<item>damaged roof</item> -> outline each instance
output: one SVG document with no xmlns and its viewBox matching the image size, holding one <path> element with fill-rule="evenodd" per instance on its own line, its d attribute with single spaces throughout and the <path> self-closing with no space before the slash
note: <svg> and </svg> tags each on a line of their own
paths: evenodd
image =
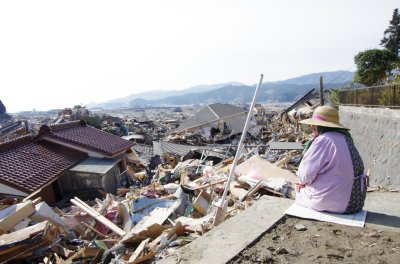
<svg viewBox="0 0 400 264">
<path fill-rule="evenodd" d="M 318 90 L 314 89 L 312 89 L 302 97 L 293 104 L 287 108 L 283 110 L 280 114 L 281 117 L 286 113 L 290 112 L 291 110 L 295 109 L 303 104 L 308 106 L 312 109 L 314 109 L 320 105 L 320 95 Z M 325 101 L 329 101 L 329 90 L 324 90 L 324 95 Z"/>
<path fill-rule="evenodd" d="M 87 157 L 87 154 L 82 152 L 65 147 L 46 141 L 41 141 L 35 142 L 29 134 L 10 141 L 0 144 L 0 182 L 4 184 L 12 187 L 28 194 L 39 189 L 57 177 L 61 173 Z"/>
<path fill-rule="evenodd" d="M 207 147 L 198 147 L 190 145 L 185 145 L 168 142 L 163 141 L 157 142 L 158 141 L 153 141 L 153 147 L 154 155 L 157 155 L 162 156 L 166 153 L 174 154 L 182 156 L 186 155 L 189 152 L 193 149 L 205 148 Z"/>
<path fill-rule="evenodd" d="M 180 132 L 185 130 L 194 129 L 198 129 L 209 126 L 213 123 L 221 120 L 228 121 L 232 119 L 246 115 L 246 110 L 240 107 L 228 104 L 223 104 L 217 103 L 208 105 L 202 109 L 194 116 L 182 124 L 177 128 L 176 132 Z"/>
<path fill-rule="evenodd" d="M 140 162 L 146 166 L 150 164 L 150 161 L 153 155 L 153 147 L 151 146 L 146 145 L 142 144 L 136 144 L 133 146 L 133 150 L 138 157 Z"/>
<path fill-rule="evenodd" d="M 312 89 L 308 92 L 302 97 L 290 106 L 282 111 L 280 114 L 280 116 L 281 116 L 286 113 L 294 109 L 301 104 L 302 104 L 318 96 L 319 99 L 319 91 L 314 90 L 316 89 Z"/>
<path fill-rule="evenodd" d="M 168 153 L 174 155 L 184 156 L 190 152 L 191 151 L 199 151 L 201 154 L 202 150 L 207 151 L 208 155 L 223 158 L 225 157 L 224 153 L 226 153 L 225 149 L 231 146 L 229 145 L 215 145 L 201 146 L 185 145 L 162 141 L 156 142 L 158 141 L 153 141 L 153 147 L 154 155 L 156 155 L 163 156 L 163 155 Z M 221 152 L 221 149 L 225 150 Z"/>
<path fill-rule="evenodd" d="M 115 156 L 131 148 L 134 144 L 132 141 L 126 140 L 112 134 L 87 125 L 84 120 L 75 121 L 61 124 L 44 125 L 40 128 L 39 135 L 45 139 L 54 140 L 70 144 L 77 147 L 82 147 L 86 149 L 100 153 L 109 157 Z"/>
</svg>

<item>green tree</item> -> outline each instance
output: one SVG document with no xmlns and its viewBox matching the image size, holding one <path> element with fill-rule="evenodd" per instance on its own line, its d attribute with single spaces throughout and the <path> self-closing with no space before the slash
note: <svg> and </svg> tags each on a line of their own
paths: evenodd
<svg viewBox="0 0 400 264">
<path fill-rule="evenodd" d="M 83 117 L 83 118 L 89 126 L 92 126 L 99 129 L 103 128 L 101 126 L 102 122 L 101 118 L 95 115 L 90 115 Z"/>
<path fill-rule="evenodd" d="M 349 87 L 342 87 L 338 88 L 333 88 L 329 89 L 329 95 L 331 103 L 333 107 L 338 108 L 339 106 L 340 101 L 339 98 L 340 91 L 348 90 L 351 88 Z"/>
<path fill-rule="evenodd" d="M 385 89 L 381 91 L 377 100 L 379 105 L 388 106 L 392 105 L 393 99 L 393 93 L 392 91 L 388 89 Z"/>
<path fill-rule="evenodd" d="M 397 56 L 391 51 L 386 49 L 382 50 L 377 49 L 365 50 L 367 51 L 359 52 L 354 58 L 355 63 L 357 66 L 357 70 L 354 76 L 354 82 L 360 83 L 369 86 L 377 85 L 383 83 L 389 75 L 392 70 L 396 68 Z"/>
<path fill-rule="evenodd" d="M 392 52 L 398 57 L 399 57 L 400 45 L 400 14 L 398 9 L 396 7 L 393 12 L 392 20 L 389 21 L 390 25 L 389 26 L 384 32 L 384 36 L 380 44 L 381 45 Z"/>
</svg>

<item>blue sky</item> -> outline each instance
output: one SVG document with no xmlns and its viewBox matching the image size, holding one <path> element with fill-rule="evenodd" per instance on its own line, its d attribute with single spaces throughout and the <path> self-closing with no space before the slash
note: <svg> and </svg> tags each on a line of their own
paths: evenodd
<svg viewBox="0 0 400 264">
<path fill-rule="evenodd" d="M 70 107 L 91 102 L 101 102 L 149 90 L 176 90 L 202 84 L 210 84 L 236 81 L 254 85 L 262 72 L 266 81 L 276 81 L 316 72 L 355 69 L 353 58 L 358 52 L 378 47 L 384 31 L 388 26 L 394 9 L 400 6 L 398 0 L 346 0 L 325 1 L 321 0 L 294 0 L 278 1 L 256 0 L 211 0 L 193 1 L 189 0 L 105 1 L 0 1 L 0 76 L 1 99 L 9 112 Z"/>
</svg>

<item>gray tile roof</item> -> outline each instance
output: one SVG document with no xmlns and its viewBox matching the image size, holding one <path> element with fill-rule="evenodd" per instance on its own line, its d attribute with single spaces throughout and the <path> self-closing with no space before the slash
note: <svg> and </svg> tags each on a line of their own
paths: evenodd
<svg viewBox="0 0 400 264">
<path fill-rule="evenodd" d="M 222 104 L 216 103 L 218 104 L 214 104 L 208 105 L 209 109 L 215 113 L 218 118 L 224 118 L 241 113 L 245 113 L 246 111 L 245 109 L 233 105 L 227 104 Z"/>
<path fill-rule="evenodd" d="M 159 142 L 153 141 L 153 145 L 154 155 L 164 156 L 163 155 L 163 154 L 168 153 L 183 156 L 185 155 L 193 149 L 204 149 L 208 147 L 202 146 L 185 145 L 168 142 L 161 141 Z"/>
<path fill-rule="evenodd" d="M 193 129 L 197 129 L 210 126 L 214 123 L 218 122 L 219 120 L 223 120 L 226 122 L 232 119 L 242 116 L 246 116 L 246 110 L 240 107 L 228 104 L 222 104 L 216 103 L 218 104 L 214 104 L 208 105 L 202 109 L 194 116 L 182 124 L 177 128 L 176 132 L 180 132 L 186 130 Z"/>
<path fill-rule="evenodd" d="M 219 157 L 223 158 L 225 153 L 224 151 L 215 151 L 213 150 L 220 149 L 225 149 L 230 146 L 228 145 L 223 145 L 201 146 L 185 145 L 168 142 L 161 141 L 159 142 L 153 141 L 153 145 L 154 155 L 164 156 L 162 155 L 166 153 L 182 156 L 184 156 L 188 153 L 193 150 L 198 150 L 196 151 L 202 152 L 203 150 L 207 150 L 207 155 Z"/>
<path fill-rule="evenodd" d="M 136 144 L 133 146 L 133 150 L 139 158 L 141 163 L 146 166 L 150 164 L 150 161 L 153 156 L 154 156 L 153 151 L 153 147 L 151 146 L 146 145 L 142 144 Z"/>
</svg>

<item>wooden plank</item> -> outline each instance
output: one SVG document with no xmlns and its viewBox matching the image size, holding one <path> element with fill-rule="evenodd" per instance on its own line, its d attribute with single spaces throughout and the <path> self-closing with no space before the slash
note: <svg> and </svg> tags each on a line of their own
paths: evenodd
<svg viewBox="0 0 400 264">
<path fill-rule="evenodd" d="M 0 236 L 0 246 L 11 244 L 22 241 L 28 239 L 32 236 L 44 231 L 48 226 L 49 222 L 43 222 L 32 226 L 19 230 L 9 234 L 4 234 Z"/>
<path fill-rule="evenodd" d="M 126 232 L 113 223 L 102 215 L 100 214 L 88 205 L 79 199 L 80 198 L 75 197 L 75 198 L 70 200 L 73 204 L 77 206 L 86 212 L 90 215 L 97 221 L 103 224 L 109 228 L 114 232 L 120 236 L 122 237 L 126 235 Z"/>
<path fill-rule="evenodd" d="M 211 195 L 205 191 L 203 189 L 193 203 L 192 206 L 204 216 L 206 213 L 208 208 L 209 208 L 211 200 Z"/>
<path fill-rule="evenodd" d="M 40 202 L 35 205 L 35 209 L 36 211 L 31 217 L 30 215 L 30 219 L 36 222 L 36 223 L 46 221 L 48 221 L 54 225 L 62 226 L 63 228 L 68 229 L 69 229 L 65 220 L 61 218 L 58 214 L 56 214 L 52 208 L 47 205 L 48 204 L 44 202 Z"/>
<path fill-rule="evenodd" d="M 98 235 L 104 238 L 108 238 L 108 236 L 104 234 L 103 234 L 90 225 L 84 222 L 81 222 L 81 224 L 82 224 L 88 228 L 90 230 L 94 232 Z"/>
<path fill-rule="evenodd" d="M 121 242 L 134 243 L 138 243 L 148 238 L 155 239 L 160 236 L 165 229 L 167 229 L 167 227 L 158 224 L 154 224 L 143 230 L 138 233 L 131 233 L 131 232 L 121 240 Z"/>
<path fill-rule="evenodd" d="M 106 210 L 109 206 L 112 201 L 113 200 L 111 195 L 107 193 L 106 198 L 97 211 L 98 211 L 99 214 L 101 214 L 105 213 Z"/>
<path fill-rule="evenodd" d="M 0 263 L 8 262 L 13 259 L 20 259 L 28 257 L 32 255 L 34 250 L 40 249 L 42 247 L 46 247 L 56 240 L 56 236 L 58 236 L 58 229 L 50 226 L 48 222 L 43 222 L 33 226 L 25 228 L 21 230 L 14 232 L 10 234 L 5 234 L 0 237 L 0 245 L 2 249 L 0 252 Z M 38 235 L 38 240 L 32 244 L 31 238 Z"/>
<path fill-rule="evenodd" d="M 150 238 L 147 239 L 142 241 L 139 246 L 138 246 L 134 252 L 130 257 L 128 261 L 129 264 L 133 263 L 137 260 L 139 256 L 143 251 L 145 247 L 148 243 L 150 240 Z"/>
<path fill-rule="evenodd" d="M 249 189 L 247 193 L 241 198 L 240 199 L 241 203 L 242 202 L 246 199 L 254 194 L 261 186 L 262 180 L 259 180 L 253 187 Z"/>
<path fill-rule="evenodd" d="M 223 204 L 219 206 L 218 207 L 216 211 L 215 216 L 213 223 L 213 226 L 216 226 L 223 222 L 225 219 L 225 218 L 227 211 L 228 206 L 228 202 L 226 199 Z M 218 202 L 221 203 L 221 201 Z"/>
<path fill-rule="evenodd" d="M 169 208 L 165 208 L 157 207 L 153 210 L 146 216 L 141 219 L 138 224 L 137 224 L 131 229 L 132 233 L 139 233 L 139 232 L 144 230 L 151 226 L 151 225 L 156 224 L 162 225 L 169 216 L 169 215 L 176 209 L 171 207 Z"/>
<path fill-rule="evenodd" d="M 279 160 L 274 163 L 275 166 L 282 168 L 285 164 L 291 160 L 292 157 L 289 153 L 288 155 Z"/>
<path fill-rule="evenodd" d="M 26 202 L 15 204 L 1 211 L 0 212 L 0 234 L 3 234 L 11 230 L 13 226 L 14 226 L 20 222 L 24 219 L 30 216 L 35 212 L 35 208 L 31 201 L 26 201 Z"/>
<path fill-rule="evenodd" d="M 125 232 L 129 232 L 129 231 L 132 227 L 132 222 L 130 214 L 128 209 L 124 204 L 120 203 L 118 206 L 118 215 L 121 216 L 123 222 L 122 225 Z"/>
<path fill-rule="evenodd" d="M 143 235 L 139 235 L 144 232 L 150 228 L 150 227 L 154 227 L 158 230 L 160 230 L 160 225 L 162 228 L 162 225 L 173 211 L 176 209 L 174 205 L 168 208 L 163 208 L 157 207 L 139 221 L 139 223 L 134 226 L 122 240 L 123 241 L 128 241 L 137 240 L 138 236 L 142 236 Z"/>
<path fill-rule="evenodd" d="M 222 179 L 218 181 L 211 183 L 210 183 L 196 187 L 191 189 L 192 190 L 197 190 L 207 188 L 214 185 L 226 182 L 227 180 L 227 178 L 223 179 Z"/>
<path fill-rule="evenodd" d="M 0 259 L 0 263 L 9 263 L 13 260 L 27 258 L 33 255 L 33 251 L 38 249 L 41 247 L 47 246 L 49 244 L 45 241 L 39 241 L 38 243 L 34 244 L 24 244 L 15 246 L 6 250 L 2 250 L 1 252 Z"/>
<path fill-rule="evenodd" d="M 248 191 L 240 186 L 242 186 L 236 181 L 232 181 L 229 187 L 229 189 L 231 196 L 236 197 L 234 198 L 240 199 L 246 195 Z"/>
</svg>

